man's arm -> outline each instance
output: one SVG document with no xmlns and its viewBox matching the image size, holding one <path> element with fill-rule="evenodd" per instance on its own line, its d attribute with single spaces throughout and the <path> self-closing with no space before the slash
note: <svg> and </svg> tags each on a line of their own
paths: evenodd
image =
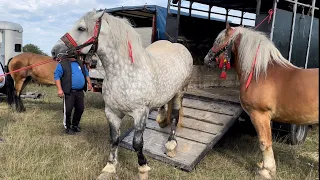
<svg viewBox="0 0 320 180">
<path fill-rule="evenodd" d="M 88 90 L 91 90 L 92 88 L 92 86 L 89 74 L 87 69 L 86 66 L 84 66 L 86 78 L 88 86 Z"/>
<path fill-rule="evenodd" d="M 59 62 L 54 73 L 54 78 L 56 86 L 58 91 L 58 95 L 59 97 L 63 97 L 64 95 L 61 84 L 61 80 L 60 80 L 63 74 L 63 70 L 61 65 Z"/>
</svg>

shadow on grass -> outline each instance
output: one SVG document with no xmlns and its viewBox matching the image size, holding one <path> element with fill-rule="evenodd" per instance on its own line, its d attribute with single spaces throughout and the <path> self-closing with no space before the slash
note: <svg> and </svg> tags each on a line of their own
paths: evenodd
<svg viewBox="0 0 320 180">
<path fill-rule="evenodd" d="M 85 103 L 87 107 L 92 107 L 97 109 L 101 109 L 104 110 L 104 102 L 102 94 L 98 92 L 87 92 L 85 96 Z"/>
<path fill-rule="evenodd" d="M 47 111 L 59 111 L 63 113 L 63 99 L 61 99 L 61 102 L 46 102 L 42 100 L 36 100 L 24 99 L 24 101 L 23 102 L 26 109 L 26 111 L 31 110 L 34 108 L 39 108 L 40 110 Z"/>
</svg>

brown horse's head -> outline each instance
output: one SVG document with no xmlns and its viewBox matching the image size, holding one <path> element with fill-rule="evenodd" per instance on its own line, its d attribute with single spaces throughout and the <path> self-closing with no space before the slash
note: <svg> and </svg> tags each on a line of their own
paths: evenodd
<svg viewBox="0 0 320 180">
<path fill-rule="evenodd" d="M 207 55 L 205 56 L 204 60 L 204 64 L 211 67 L 216 67 L 219 63 L 219 59 L 224 59 L 225 54 L 223 53 L 229 48 L 231 51 L 231 43 L 230 41 L 235 33 L 235 28 L 231 27 L 228 22 L 227 24 L 226 22 L 226 29 L 220 32 L 215 41 L 213 44 L 213 46 L 209 51 Z"/>
</svg>

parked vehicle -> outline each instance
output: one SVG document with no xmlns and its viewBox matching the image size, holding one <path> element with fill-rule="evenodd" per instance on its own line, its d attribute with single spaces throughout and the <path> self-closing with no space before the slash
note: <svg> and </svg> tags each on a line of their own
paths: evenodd
<svg viewBox="0 0 320 180">
<path fill-rule="evenodd" d="M 22 53 L 22 46 L 23 40 L 22 35 L 23 33 L 23 29 L 21 25 L 16 23 L 4 21 L 0 21 L 0 63 L 5 67 L 7 66 L 9 59 L 21 53 Z"/>
</svg>

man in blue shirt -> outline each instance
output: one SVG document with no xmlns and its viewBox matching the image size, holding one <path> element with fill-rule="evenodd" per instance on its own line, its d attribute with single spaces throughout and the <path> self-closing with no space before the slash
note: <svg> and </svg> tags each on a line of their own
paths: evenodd
<svg viewBox="0 0 320 180">
<path fill-rule="evenodd" d="M 87 69 L 82 62 L 73 58 L 63 60 L 59 62 L 54 73 L 54 77 L 59 97 L 64 98 L 64 119 L 63 123 L 67 134 L 74 134 L 81 131 L 79 125 L 82 114 L 84 110 L 84 91 L 92 89 L 89 74 Z M 74 107 L 73 119 L 71 123 L 71 114 Z"/>
</svg>

